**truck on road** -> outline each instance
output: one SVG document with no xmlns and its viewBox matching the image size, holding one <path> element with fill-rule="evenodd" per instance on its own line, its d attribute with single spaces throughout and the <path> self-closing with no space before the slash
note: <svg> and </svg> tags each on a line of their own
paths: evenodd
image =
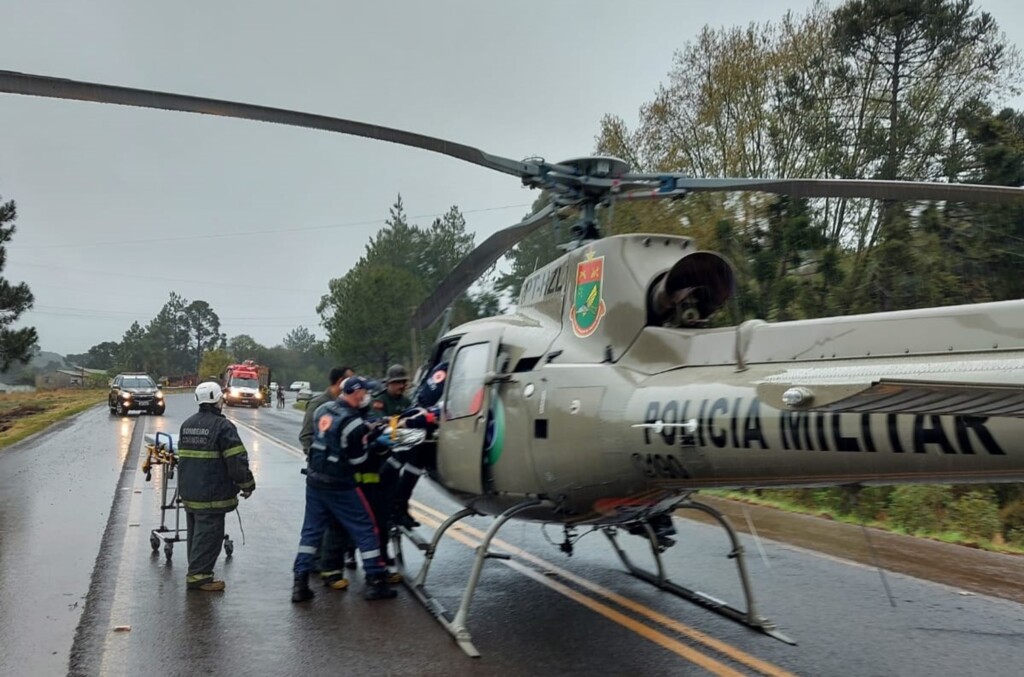
<svg viewBox="0 0 1024 677">
<path fill-rule="evenodd" d="M 222 384 L 225 404 L 229 406 L 249 406 L 255 408 L 262 406 L 270 406 L 269 388 L 271 373 L 269 366 L 257 365 L 253 360 L 246 360 L 239 364 L 233 364 L 226 367 L 222 379 Z"/>
</svg>

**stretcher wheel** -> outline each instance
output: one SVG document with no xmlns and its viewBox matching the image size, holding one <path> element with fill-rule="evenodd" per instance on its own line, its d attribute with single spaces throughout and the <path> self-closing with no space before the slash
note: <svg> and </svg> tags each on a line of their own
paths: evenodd
<svg viewBox="0 0 1024 677">
<path fill-rule="evenodd" d="M 164 553 L 167 560 L 170 561 L 172 557 L 173 551 L 173 544 L 170 540 L 164 543 Z"/>
<path fill-rule="evenodd" d="M 150 541 L 151 547 L 154 552 L 158 551 L 160 547 L 161 539 L 157 536 L 155 534 L 151 534 Z"/>
<path fill-rule="evenodd" d="M 231 558 L 233 554 L 234 546 L 233 541 L 228 537 L 230 536 L 225 535 L 224 540 L 224 550 L 227 558 Z"/>
</svg>

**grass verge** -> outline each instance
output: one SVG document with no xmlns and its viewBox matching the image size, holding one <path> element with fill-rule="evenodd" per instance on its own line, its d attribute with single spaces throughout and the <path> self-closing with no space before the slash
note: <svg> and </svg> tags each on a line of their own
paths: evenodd
<svg viewBox="0 0 1024 677">
<path fill-rule="evenodd" d="M 896 533 L 995 552 L 1019 555 L 1024 555 L 1024 547 L 1013 544 L 967 536 L 956 531 L 926 532 L 909 533 L 905 530 L 880 520 L 863 520 L 854 515 L 844 514 L 827 508 L 806 506 L 796 503 L 767 496 L 731 490 L 705 490 L 701 493 L 731 500 L 769 507 L 795 513 L 805 514 L 842 523 L 868 526 Z"/>
<path fill-rule="evenodd" d="M 33 434 L 43 430 L 58 421 L 90 408 L 105 401 L 107 389 L 69 389 L 29 393 L 0 393 L 0 449 L 7 447 Z"/>
</svg>

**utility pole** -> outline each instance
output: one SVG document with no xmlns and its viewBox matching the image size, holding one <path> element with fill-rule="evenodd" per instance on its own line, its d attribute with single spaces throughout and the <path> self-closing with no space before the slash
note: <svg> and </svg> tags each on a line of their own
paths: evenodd
<svg viewBox="0 0 1024 677">
<path fill-rule="evenodd" d="M 418 345 L 416 328 L 411 319 L 412 313 L 414 313 L 416 308 L 414 306 L 410 312 L 411 344 L 411 354 L 410 368 L 414 371 L 418 368 L 419 364 L 418 355 Z"/>
</svg>

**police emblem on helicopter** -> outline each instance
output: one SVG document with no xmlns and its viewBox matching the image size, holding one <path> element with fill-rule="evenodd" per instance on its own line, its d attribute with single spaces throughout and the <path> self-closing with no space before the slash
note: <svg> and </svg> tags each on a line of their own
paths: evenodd
<svg viewBox="0 0 1024 677">
<path fill-rule="evenodd" d="M 603 298 L 602 291 L 604 256 L 595 257 L 592 250 L 587 252 L 586 258 L 577 264 L 576 277 L 576 288 L 573 307 L 570 312 L 570 318 L 574 334 L 578 337 L 583 338 L 588 337 L 596 331 L 606 311 L 606 307 Z"/>
</svg>

